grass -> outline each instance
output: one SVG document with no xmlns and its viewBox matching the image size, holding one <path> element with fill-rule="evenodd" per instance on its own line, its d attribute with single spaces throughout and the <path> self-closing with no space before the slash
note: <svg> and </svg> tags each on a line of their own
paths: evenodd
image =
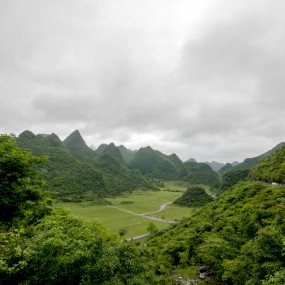
<svg viewBox="0 0 285 285">
<path fill-rule="evenodd" d="M 150 222 L 153 222 L 158 229 L 163 229 L 169 227 L 169 225 L 165 223 L 155 221 L 120 210 L 122 209 L 139 214 L 153 212 L 159 210 L 161 205 L 172 202 L 182 195 L 181 191 L 185 191 L 187 188 L 187 184 L 178 182 L 165 182 L 165 187 L 163 187 L 161 191 L 138 191 L 115 198 L 108 198 L 107 200 L 111 202 L 113 206 L 120 208 L 120 209 L 110 207 L 106 205 L 96 205 L 91 202 L 85 202 L 75 203 L 71 202 L 65 203 L 58 203 L 58 205 L 68 208 L 76 215 L 90 218 L 99 221 L 104 224 L 108 232 L 113 233 L 118 233 L 120 228 L 125 227 L 129 229 L 125 237 L 132 237 L 146 233 L 146 229 Z M 163 211 L 149 215 L 162 219 L 175 221 L 193 214 L 194 209 L 172 205 L 168 205 Z"/>
</svg>

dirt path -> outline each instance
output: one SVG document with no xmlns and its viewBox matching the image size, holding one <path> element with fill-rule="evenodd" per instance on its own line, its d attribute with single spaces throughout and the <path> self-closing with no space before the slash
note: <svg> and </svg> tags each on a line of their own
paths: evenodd
<svg viewBox="0 0 285 285">
<path fill-rule="evenodd" d="M 159 210 L 153 212 L 143 213 L 145 215 L 156 213 L 163 211 L 166 207 L 167 206 L 171 204 L 172 204 L 172 202 L 168 202 L 168 203 L 161 205 Z"/>
<path fill-rule="evenodd" d="M 152 220 L 169 224 L 178 224 L 179 222 L 167 220 L 157 218 L 152 216 L 148 216 L 148 214 L 158 213 L 159 212 L 163 211 L 166 207 L 167 205 L 172 204 L 172 202 L 168 202 L 168 203 L 161 205 L 159 210 L 153 212 L 145 213 L 140 214 L 114 206 L 107 206 L 109 207 L 117 209 L 121 211 L 122 211 L 138 216 Z"/>
</svg>

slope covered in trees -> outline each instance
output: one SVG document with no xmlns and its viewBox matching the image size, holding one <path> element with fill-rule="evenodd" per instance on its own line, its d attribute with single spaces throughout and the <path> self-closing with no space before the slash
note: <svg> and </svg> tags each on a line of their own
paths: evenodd
<svg viewBox="0 0 285 285">
<path fill-rule="evenodd" d="M 194 184 L 202 184 L 209 185 L 214 188 L 218 188 L 219 186 L 219 176 L 208 164 L 204 163 L 190 162 L 186 162 L 181 166 L 181 170 L 179 174 L 179 179 L 186 181 L 193 185 Z"/>
<path fill-rule="evenodd" d="M 215 201 L 203 207 L 191 217 L 183 220 L 181 224 L 170 230 L 149 240 L 148 245 L 153 253 L 153 258 L 157 258 L 158 271 L 165 274 L 169 274 L 169 281 L 175 273 L 174 267 L 187 273 L 192 272 L 194 279 L 197 271 L 202 270 L 205 278 L 219 284 L 231 284 L 235 285 L 244 284 L 256 285 L 283 284 L 285 275 L 284 243 L 285 229 L 284 223 L 285 215 L 285 187 L 267 184 L 258 181 L 254 182 L 240 182 L 224 193 Z M 282 147 L 266 159 L 258 166 L 251 171 L 250 175 L 251 179 L 271 182 L 274 178 L 280 183 L 284 183 L 285 170 L 284 166 L 285 158 L 285 147 Z"/>
<path fill-rule="evenodd" d="M 186 191 L 181 197 L 174 201 L 174 204 L 179 205 L 192 207 L 196 207 L 203 206 L 208 203 L 214 200 L 212 196 L 208 195 L 204 189 L 204 188 L 198 186 L 195 186 L 188 188 Z"/>
<path fill-rule="evenodd" d="M 176 179 L 179 171 L 177 168 L 177 158 L 172 156 L 170 158 L 163 154 L 158 151 L 153 150 L 150 146 L 141 148 L 135 153 L 133 160 L 129 164 L 129 168 L 136 169 L 140 170 L 143 175 L 152 177 L 168 179 Z"/>
<path fill-rule="evenodd" d="M 272 149 L 256 157 L 251 158 L 247 158 L 241 163 L 234 166 L 230 164 L 226 164 L 218 173 L 221 177 L 221 184 L 220 191 L 222 192 L 236 184 L 239 181 L 245 181 L 248 177 L 250 170 L 259 164 L 265 159 L 276 151 L 283 147 L 285 143 L 281 143 L 277 145 Z"/>
<path fill-rule="evenodd" d="M 217 200 L 205 206 L 192 217 L 185 220 L 177 227 L 151 239 L 147 244 L 153 253 L 153 258 L 157 258 L 158 271 L 164 274 L 175 275 L 174 267 L 191 272 L 196 272 L 202 267 L 210 279 L 225 284 L 246 284 L 259 285 L 271 275 L 283 270 L 284 275 L 285 261 L 283 255 L 284 247 L 283 243 L 285 232 L 284 222 L 285 214 L 285 188 L 265 185 L 259 182 L 243 182 L 238 184 L 231 190 L 226 192 Z"/>
<path fill-rule="evenodd" d="M 249 176 L 249 179 L 253 180 L 266 182 L 271 183 L 276 182 L 274 183 L 285 184 L 285 145 L 284 145 L 274 153 L 265 159 L 257 166 L 252 169 Z"/>
<path fill-rule="evenodd" d="M 35 135 L 29 131 L 25 131 L 16 139 L 18 146 L 28 149 L 35 155 L 44 155 L 48 157 L 48 161 L 42 170 L 42 175 L 46 182 L 46 187 L 51 190 L 58 192 L 62 197 L 85 198 L 97 196 L 101 197 L 117 195 L 125 191 L 131 191 L 137 188 L 149 189 L 153 186 L 143 176 L 136 172 L 130 170 L 124 165 L 122 157 L 118 149 L 112 145 L 106 147 L 105 151 L 102 155 L 98 155 L 88 147 L 78 131 L 75 131 L 62 142 L 55 134 L 49 135 Z M 114 154 L 119 161 L 114 159 Z"/>
</svg>

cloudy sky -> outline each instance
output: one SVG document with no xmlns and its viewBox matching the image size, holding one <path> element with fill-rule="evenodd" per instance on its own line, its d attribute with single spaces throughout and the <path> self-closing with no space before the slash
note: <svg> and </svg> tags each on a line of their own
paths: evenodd
<svg viewBox="0 0 285 285">
<path fill-rule="evenodd" d="M 102 143 L 123 144 L 132 149 L 149 145 L 168 154 L 175 152 L 184 160 L 193 157 L 200 161 L 215 160 L 223 162 L 243 159 L 263 153 L 285 139 L 285 22 L 284 18 L 285 0 L 250 0 L 244 1 L 216 0 L 5 0 L 0 0 L 0 133 L 20 133 L 27 129 L 37 133 L 57 133 L 62 140 L 77 128 L 88 144 L 97 146 Z"/>
</svg>

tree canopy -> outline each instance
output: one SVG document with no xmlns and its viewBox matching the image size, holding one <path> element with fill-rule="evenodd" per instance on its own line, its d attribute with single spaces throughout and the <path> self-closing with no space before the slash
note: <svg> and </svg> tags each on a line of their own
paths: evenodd
<svg viewBox="0 0 285 285">
<path fill-rule="evenodd" d="M 1 135 L 0 138 L 0 222 L 10 222 L 17 217 L 30 216 L 31 221 L 37 216 L 41 216 L 46 208 L 44 194 L 41 190 L 44 183 L 39 177 L 37 170 L 37 166 L 42 164 L 47 159 L 44 157 L 36 157 L 27 151 L 17 147 L 15 141 L 11 136 Z"/>
</svg>

